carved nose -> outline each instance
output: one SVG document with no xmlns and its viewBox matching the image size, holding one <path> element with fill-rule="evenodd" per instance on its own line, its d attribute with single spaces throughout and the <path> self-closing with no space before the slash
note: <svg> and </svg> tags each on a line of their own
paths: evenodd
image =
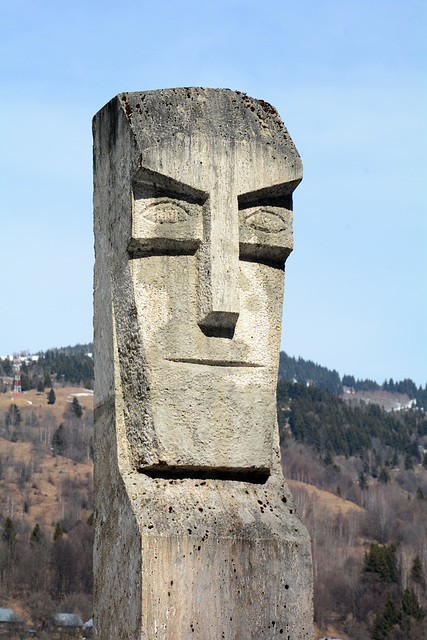
<svg viewBox="0 0 427 640">
<path fill-rule="evenodd" d="M 239 239 L 237 199 L 232 199 L 232 195 L 228 194 L 220 200 L 211 197 L 210 215 L 205 226 L 205 237 L 200 252 L 200 315 L 199 326 L 208 335 L 215 335 L 223 337 L 232 337 L 239 314 Z"/>
</svg>

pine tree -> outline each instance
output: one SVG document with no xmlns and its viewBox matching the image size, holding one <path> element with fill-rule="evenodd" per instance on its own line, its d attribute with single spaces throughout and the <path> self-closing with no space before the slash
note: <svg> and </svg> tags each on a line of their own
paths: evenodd
<svg viewBox="0 0 427 640">
<path fill-rule="evenodd" d="M 371 543 L 369 551 L 365 553 L 363 570 L 366 572 L 377 572 L 377 559 L 379 546 L 375 543 Z"/>
<path fill-rule="evenodd" d="M 408 452 L 405 456 L 404 465 L 405 470 L 413 470 L 414 468 L 413 461 L 411 456 Z"/>
<path fill-rule="evenodd" d="M 56 396 L 53 388 L 50 389 L 48 396 L 48 404 L 54 405 L 52 404 L 54 404 L 56 400 Z"/>
<path fill-rule="evenodd" d="M 419 584 L 424 584 L 423 569 L 422 565 L 421 560 L 418 554 L 414 557 L 411 572 L 411 577 L 413 581 Z"/>
<path fill-rule="evenodd" d="M 381 614 L 377 613 L 374 620 L 371 631 L 371 637 L 374 640 L 382 640 L 386 637 L 387 633 L 384 628 L 384 622 L 383 618 Z"/>
<path fill-rule="evenodd" d="M 22 420 L 22 418 L 19 410 L 16 404 L 14 403 L 12 404 L 11 404 L 8 411 L 6 415 L 6 426 L 16 426 L 20 424 Z"/>
<path fill-rule="evenodd" d="M 390 477 L 386 469 L 383 467 L 381 470 L 381 471 L 378 478 L 379 482 L 383 483 L 384 484 L 388 484 Z"/>
<path fill-rule="evenodd" d="M 54 532 L 53 537 L 53 543 L 64 535 L 63 532 L 60 522 L 57 522 Z"/>
<path fill-rule="evenodd" d="M 422 608 L 419 603 L 418 599 L 413 589 L 406 588 L 403 594 L 402 598 L 402 602 L 401 606 L 403 614 L 409 617 L 414 619 L 419 622 L 424 618 L 425 614 Z"/>
<path fill-rule="evenodd" d="M 44 393 L 45 389 L 45 387 L 43 379 L 40 379 L 37 386 L 37 392 L 42 393 Z"/>
<path fill-rule="evenodd" d="M 325 466 L 332 465 L 333 463 L 333 458 L 330 450 L 328 449 L 327 449 L 324 461 Z"/>
<path fill-rule="evenodd" d="M 21 388 L 22 392 L 27 391 L 31 389 L 31 385 L 28 377 L 25 373 L 21 373 Z"/>
<path fill-rule="evenodd" d="M 345 386 L 350 387 L 354 387 L 356 383 L 355 384 L 355 380 L 354 376 L 350 375 L 344 375 L 342 379 L 342 385 Z"/>
<path fill-rule="evenodd" d="M 377 613 L 375 617 L 371 631 L 371 637 L 375 640 L 384 640 L 387 635 L 387 631 L 385 628 L 383 617 L 381 614 Z"/>
<path fill-rule="evenodd" d="M 30 536 L 30 543 L 32 546 L 40 543 L 43 537 L 43 534 L 41 529 L 38 523 L 37 522 L 33 529 Z"/>
<path fill-rule="evenodd" d="M 419 500 L 426 500 L 427 496 L 426 495 L 420 486 L 418 486 L 417 489 L 416 494 L 416 498 Z"/>
<path fill-rule="evenodd" d="M 64 452 L 66 444 L 65 440 L 63 424 L 61 423 L 58 428 L 54 432 L 52 438 L 51 444 L 56 454 L 60 455 Z"/>
<path fill-rule="evenodd" d="M 399 577 L 399 572 L 396 561 L 395 554 L 398 545 L 395 543 L 383 546 L 376 543 L 371 543 L 369 552 L 365 553 L 364 571 L 377 574 L 376 578 L 379 582 L 394 583 L 398 581 Z"/>
<path fill-rule="evenodd" d="M 359 476 L 359 485 L 362 490 L 367 490 L 368 488 L 368 486 L 365 474 L 362 471 Z"/>
<path fill-rule="evenodd" d="M 385 640 L 389 632 L 392 628 L 399 620 L 399 612 L 390 592 L 387 595 L 382 614 L 376 614 L 371 631 L 371 637 L 375 640 Z"/>
<path fill-rule="evenodd" d="M 384 626 L 388 632 L 392 627 L 397 622 L 399 617 L 398 614 L 398 609 L 394 601 L 390 592 L 389 591 L 385 602 L 382 616 L 384 621 Z"/>
<path fill-rule="evenodd" d="M 4 524 L 4 528 L 2 534 L 2 538 L 9 547 L 15 546 L 17 532 L 13 521 L 10 517 L 7 517 Z"/>
<path fill-rule="evenodd" d="M 83 411 L 81 406 L 76 396 L 75 395 L 71 404 L 71 409 L 76 416 L 77 418 L 81 418 Z"/>
</svg>

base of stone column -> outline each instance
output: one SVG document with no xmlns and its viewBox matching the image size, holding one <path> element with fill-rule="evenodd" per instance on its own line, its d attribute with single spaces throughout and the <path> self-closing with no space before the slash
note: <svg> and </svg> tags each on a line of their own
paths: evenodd
<svg viewBox="0 0 427 640">
<path fill-rule="evenodd" d="M 95 549 L 97 570 L 95 581 L 97 607 L 95 613 L 95 637 L 99 640 L 197 640 L 272 640 L 276 638 L 291 640 L 311 640 L 313 636 L 312 587 L 312 569 L 309 537 L 296 512 L 294 502 L 283 479 L 273 476 L 263 483 L 255 484 L 230 480 L 154 478 L 132 472 L 117 481 L 115 494 L 117 499 L 107 496 L 108 509 L 103 510 L 101 499 Z"/>
</svg>

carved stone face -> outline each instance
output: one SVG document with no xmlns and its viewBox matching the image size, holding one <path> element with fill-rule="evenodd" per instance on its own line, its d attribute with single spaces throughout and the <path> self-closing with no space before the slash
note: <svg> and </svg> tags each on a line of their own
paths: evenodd
<svg viewBox="0 0 427 640">
<path fill-rule="evenodd" d="M 276 391 L 285 261 L 292 248 L 292 193 L 302 176 L 301 160 L 279 116 L 270 105 L 226 89 L 180 88 L 123 94 L 110 101 L 94 117 L 94 193 L 95 271 L 94 275 L 95 457 L 96 538 L 94 548 L 95 587 L 95 630 L 98 638 L 187 638 L 191 636 L 216 640 L 220 628 L 226 638 L 285 637 L 301 640 L 313 637 L 312 624 L 310 542 L 280 470 L 276 406 Z"/>
<path fill-rule="evenodd" d="M 124 276 L 116 277 L 116 291 L 131 293 L 136 316 L 134 324 L 116 320 L 116 335 L 128 427 L 134 464 L 140 468 L 214 470 L 221 472 L 250 472 L 268 474 L 276 441 L 276 389 L 283 293 L 283 265 L 292 248 L 292 192 L 300 179 L 300 164 L 294 172 L 290 171 L 288 158 L 267 139 L 248 140 L 227 136 L 209 135 L 206 128 L 188 135 L 170 135 L 166 142 L 144 147 L 140 159 L 140 167 L 131 180 L 131 237 L 127 247 L 128 261 Z M 132 357 L 140 358 L 142 383 L 139 408 L 127 397 L 125 368 L 129 369 L 129 335 L 137 330 L 139 343 Z M 123 293 L 116 295 L 115 317 L 122 315 Z M 144 418 L 137 424 L 142 405 Z"/>
</svg>

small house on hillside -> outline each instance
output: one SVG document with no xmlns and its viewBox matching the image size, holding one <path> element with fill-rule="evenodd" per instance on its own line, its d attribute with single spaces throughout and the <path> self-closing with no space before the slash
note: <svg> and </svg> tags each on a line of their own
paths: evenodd
<svg viewBox="0 0 427 640">
<path fill-rule="evenodd" d="M 7 631 L 12 629 L 17 630 L 24 625 L 24 620 L 19 616 L 11 609 L 5 608 L 0 608 L 0 632 Z"/>
<path fill-rule="evenodd" d="M 73 635 L 77 635 L 83 626 L 83 622 L 78 614 L 63 613 L 59 613 L 54 615 L 53 622 L 56 628 L 60 631 L 66 631 Z"/>
</svg>

